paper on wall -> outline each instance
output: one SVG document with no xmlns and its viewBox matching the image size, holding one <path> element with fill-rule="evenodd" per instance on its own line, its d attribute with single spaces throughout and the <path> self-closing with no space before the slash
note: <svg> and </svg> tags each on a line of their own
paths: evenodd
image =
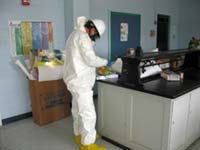
<svg viewBox="0 0 200 150">
<path fill-rule="evenodd" d="M 9 26 L 10 36 L 10 40 L 11 50 L 12 55 L 16 56 L 17 55 L 21 56 L 22 55 L 28 56 L 31 49 L 32 50 L 43 49 L 52 51 L 53 49 L 53 23 L 50 21 L 9 21 L 8 26 Z"/>
<path fill-rule="evenodd" d="M 55 65 L 57 66 L 38 66 L 38 81 L 44 81 L 55 80 L 62 79 L 63 75 L 63 66 L 59 65 Z"/>
<path fill-rule="evenodd" d="M 19 66 L 19 67 L 25 74 L 30 80 L 33 80 L 33 76 L 28 72 L 27 68 L 23 65 L 19 59 L 18 58 L 15 62 L 15 64 Z"/>
<path fill-rule="evenodd" d="M 123 22 L 123 23 L 120 24 L 120 40 L 121 42 L 125 42 L 128 41 L 128 23 Z"/>
</svg>

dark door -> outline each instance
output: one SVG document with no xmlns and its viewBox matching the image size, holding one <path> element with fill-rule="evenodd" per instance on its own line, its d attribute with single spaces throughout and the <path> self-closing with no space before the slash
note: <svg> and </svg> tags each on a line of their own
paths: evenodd
<svg viewBox="0 0 200 150">
<path fill-rule="evenodd" d="M 169 46 L 168 48 L 169 42 L 169 16 L 165 15 L 158 15 L 157 18 L 157 49 L 158 47 L 160 51 L 164 51 L 168 50 Z"/>
<path fill-rule="evenodd" d="M 115 12 L 111 12 L 111 25 L 110 27 L 111 35 L 110 39 L 111 43 L 111 60 L 116 60 L 117 57 L 121 56 L 126 55 L 127 49 L 130 48 L 138 48 L 136 47 L 140 46 L 140 30 L 141 22 L 140 20 L 141 16 L 136 14 L 125 13 Z M 122 24 L 126 24 L 128 26 L 127 31 L 127 38 L 126 40 L 122 40 L 121 37 L 123 34 L 122 30 L 121 32 Z"/>
</svg>

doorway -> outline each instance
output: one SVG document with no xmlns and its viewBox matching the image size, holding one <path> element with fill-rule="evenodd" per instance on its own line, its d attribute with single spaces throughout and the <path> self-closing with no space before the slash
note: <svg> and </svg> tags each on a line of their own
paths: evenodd
<svg viewBox="0 0 200 150">
<path fill-rule="evenodd" d="M 159 51 L 167 51 L 169 48 L 169 22 L 170 16 L 164 15 L 159 14 L 157 17 L 157 48 L 159 48 Z"/>
</svg>

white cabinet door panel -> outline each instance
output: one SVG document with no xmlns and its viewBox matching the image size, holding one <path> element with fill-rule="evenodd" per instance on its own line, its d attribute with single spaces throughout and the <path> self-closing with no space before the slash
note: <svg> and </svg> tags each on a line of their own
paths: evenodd
<svg viewBox="0 0 200 150">
<path fill-rule="evenodd" d="M 188 112 L 190 96 L 191 95 L 187 94 L 186 95 L 179 97 L 176 101 L 175 100 L 173 105 L 172 122 L 171 135 L 170 146 L 170 150 L 183 150 L 184 148 L 186 136 L 186 132 L 187 122 Z"/>
<path fill-rule="evenodd" d="M 198 90 L 194 90 L 191 94 L 190 101 L 189 113 L 188 118 L 188 124 L 186 138 L 187 136 L 186 141 L 186 146 L 189 146 L 191 144 L 199 137 L 200 133 L 200 89 L 196 89 Z"/>
<path fill-rule="evenodd" d="M 100 134 L 130 148 L 138 150 L 184 150 L 197 139 L 200 135 L 200 88 L 186 94 L 175 99 L 166 99 L 166 98 L 149 94 L 112 85 L 109 84 L 99 83 L 98 90 L 98 129 Z"/>
<path fill-rule="evenodd" d="M 151 150 L 161 150 L 162 148 L 162 142 L 164 127 L 164 116 L 165 106 L 161 99 L 161 97 L 143 93 L 135 92 L 132 98 L 131 108 L 130 113 L 130 127 L 129 127 L 131 135 L 130 136 L 131 142 L 136 143 Z"/>
<path fill-rule="evenodd" d="M 108 85 L 104 86 L 100 86 L 100 94 L 99 96 L 101 97 L 100 106 L 100 111 L 99 111 L 101 116 L 100 132 L 107 137 L 116 137 L 120 139 L 125 139 L 126 137 L 125 133 L 126 128 L 127 112 L 127 103 L 126 101 L 131 98 L 130 97 L 125 90 L 121 89 L 114 87 L 116 86 L 111 86 Z M 116 94 L 111 94 L 111 93 L 115 93 Z"/>
</svg>

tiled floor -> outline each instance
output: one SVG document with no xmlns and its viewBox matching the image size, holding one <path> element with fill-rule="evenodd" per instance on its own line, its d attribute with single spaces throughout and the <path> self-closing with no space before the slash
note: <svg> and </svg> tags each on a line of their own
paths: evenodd
<svg viewBox="0 0 200 150">
<path fill-rule="evenodd" d="M 74 139 L 72 127 L 72 119 L 73 118 L 69 117 L 66 119 L 64 119 L 48 125 L 41 127 L 32 122 L 32 118 L 27 119 L 6 125 L 7 126 L 0 127 L 0 150 L 79 150 L 79 146 L 78 146 L 74 143 Z M 104 140 L 98 139 L 97 143 L 105 146 L 110 150 L 121 150 L 121 149 L 111 144 L 104 141 Z"/>
<path fill-rule="evenodd" d="M 6 125 L 7 126 L 0 127 L 0 150 L 79 150 L 79 147 L 75 144 L 73 140 L 72 119 L 70 116 L 69 118 L 58 121 L 45 126 L 41 127 L 33 123 L 32 118 L 27 119 L 10 124 Z M 121 150 L 120 148 L 116 147 L 113 145 L 104 141 L 100 139 L 96 142 L 103 145 L 105 145 L 108 149 L 109 150 Z M 200 150 L 200 141 L 198 141 L 187 150 Z"/>
</svg>

